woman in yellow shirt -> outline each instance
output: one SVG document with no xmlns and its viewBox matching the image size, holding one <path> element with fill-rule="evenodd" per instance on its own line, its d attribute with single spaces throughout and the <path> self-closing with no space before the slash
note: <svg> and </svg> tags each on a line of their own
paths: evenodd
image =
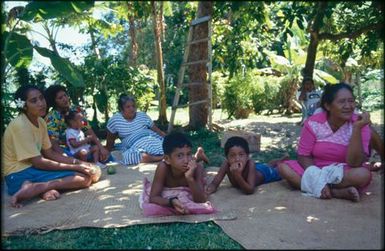
<svg viewBox="0 0 385 251">
<path fill-rule="evenodd" d="M 3 139 L 3 171 L 8 190 L 8 194 L 12 196 L 11 203 L 13 207 L 21 207 L 20 202 L 39 196 L 46 200 L 54 200 L 60 197 L 59 190 L 78 189 L 89 187 L 93 181 L 96 182 L 100 176 L 100 170 L 90 163 L 80 161 L 71 157 L 66 157 L 53 151 L 51 145 L 48 135 L 46 123 L 42 117 L 46 112 L 46 102 L 43 93 L 38 87 L 31 85 L 23 85 L 15 92 L 15 102 L 20 112 L 19 116 L 12 120 L 5 131 Z"/>
</svg>

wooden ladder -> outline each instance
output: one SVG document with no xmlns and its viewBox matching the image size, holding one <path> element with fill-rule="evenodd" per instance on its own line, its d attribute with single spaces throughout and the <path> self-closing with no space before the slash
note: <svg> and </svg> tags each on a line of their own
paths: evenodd
<svg viewBox="0 0 385 251">
<path fill-rule="evenodd" d="M 211 20 L 211 16 L 205 16 L 196 19 L 192 21 L 189 30 L 185 49 L 182 64 L 179 70 L 177 83 L 176 90 L 173 102 L 170 120 L 167 132 L 169 133 L 172 131 L 176 112 L 177 108 L 183 108 L 183 107 L 196 105 L 204 103 L 208 103 L 208 123 L 209 129 L 211 129 L 212 123 L 212 87 L 211 83 L 212 65 L 212 50 L 211 39 L 212 33 Z M 185 71 L 186 67 L 197 64 L 202 64 L 206 63 L 208 70 L 208 78 L 207 82 L 208 92 L 208 99 L 201 100 L 191 103 L 180 105 L 178 105 L 180 96 L 180 92 L 182 88 L 202 84 L 202 82 L 183 83 Z M 193 44 L 201 43 L 206 41 L 208 44 L 208 55 L 207 59 L 190 62 L 188 62 L 190 47 Z M 208 22 L 208 37 L 192 41 L 193 26 L 204 22 Z"/>
</svg>

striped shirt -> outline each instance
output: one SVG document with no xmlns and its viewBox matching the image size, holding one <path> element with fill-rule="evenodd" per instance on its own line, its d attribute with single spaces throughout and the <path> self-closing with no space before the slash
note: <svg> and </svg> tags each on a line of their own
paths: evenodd
<svg viewBox="0 0 385 251">
<path fill-rule="evenodd" d="M 120 112 L 117 112 L 110 118 L 107 124 L 107 128 L 112 134 L 117 134 L 120 139 L 122 143 L 123 164 L 137 164 L 140 162 L 142 153 L 144 152 L 153 155 L 163 155 L 163 151 L 162 147 L 163 137 L 156 133 L 151 128 L 154 124 L 150 117 L 146 113 L 142 112 L 136 112 L 135 118 L 131 121 L 126 120 Z"/>
</svg>

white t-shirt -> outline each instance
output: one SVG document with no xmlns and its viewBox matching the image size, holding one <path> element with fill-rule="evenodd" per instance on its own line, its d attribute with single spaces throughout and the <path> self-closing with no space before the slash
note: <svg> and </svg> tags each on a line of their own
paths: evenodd
<svg viewBox="0 0 385 251">
<path fill-rule="evenodd" d="M 79 129 L 79 130 L 71 128 L 67 128 L 65 132 L 66 134 L 66 143 L 69 148 L 71 153 L 74 154 L 83 149 L 89 151 L 90 147 L 90 144 L 86 144 L 82 145 L 81 146 L 76 148 L 72 147 L 69 140 L 71 139 L 75 139 L 76 142 L 78 142 L 85 139 L 85 135 L 83 131 Z"/>
<path fill-rule="evenodd" d="M 306 108 L 307 114 L 307 116 L 311 116 L 314 112 L 319 106 L 321 104 L 319 104 L 321 97 L 322 91 L 318 90 L 313 90 L 315 91 L 307 92 L 306 95 L 306 99 L 304 102 Z"/>
</svg>

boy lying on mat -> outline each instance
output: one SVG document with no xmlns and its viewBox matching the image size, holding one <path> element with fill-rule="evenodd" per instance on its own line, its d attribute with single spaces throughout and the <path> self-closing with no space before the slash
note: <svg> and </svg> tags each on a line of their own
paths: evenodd
<svg viewBox="0 0 385 251">
<path fill-rule="evenodd" d="M 223 179 L 227 175 L 233 187 L 240 189 L 244 194 L 253 194 L 256 186 L 280 180 L 281 178 L 276 168 L 277 164 L 289 158 L 287 154 L 283 155 L 282 158 L 270 160 L 267 164 L 263 163 L 256 163 L 249 157 L 249 146 L 247 141 L 241 137 L 234 136 L 227 140 L 224 147 L 226 159 L 221 166 L 219 171 L 212 181 L 206 188 L 207 195 L 215 192 Z"/>
<path fill-rule="evenodd" d="M 145 178 L 143 192 L 140 197 L 140 205 L 143 210 L 145 216 L 163 216 L 177 214 L 207 214 L 215 212 L 215 210 L 207 199 L 207 196 L 204 190 L 204 169 L 202 165 L 196 161 L 192 154 L 192 145 L 188 138 L 183 133 L 172 133 L 165 136 L 163 143 L 164 159 L 158 165 L 155 172 L 152 184 Z"/>
</svg>

